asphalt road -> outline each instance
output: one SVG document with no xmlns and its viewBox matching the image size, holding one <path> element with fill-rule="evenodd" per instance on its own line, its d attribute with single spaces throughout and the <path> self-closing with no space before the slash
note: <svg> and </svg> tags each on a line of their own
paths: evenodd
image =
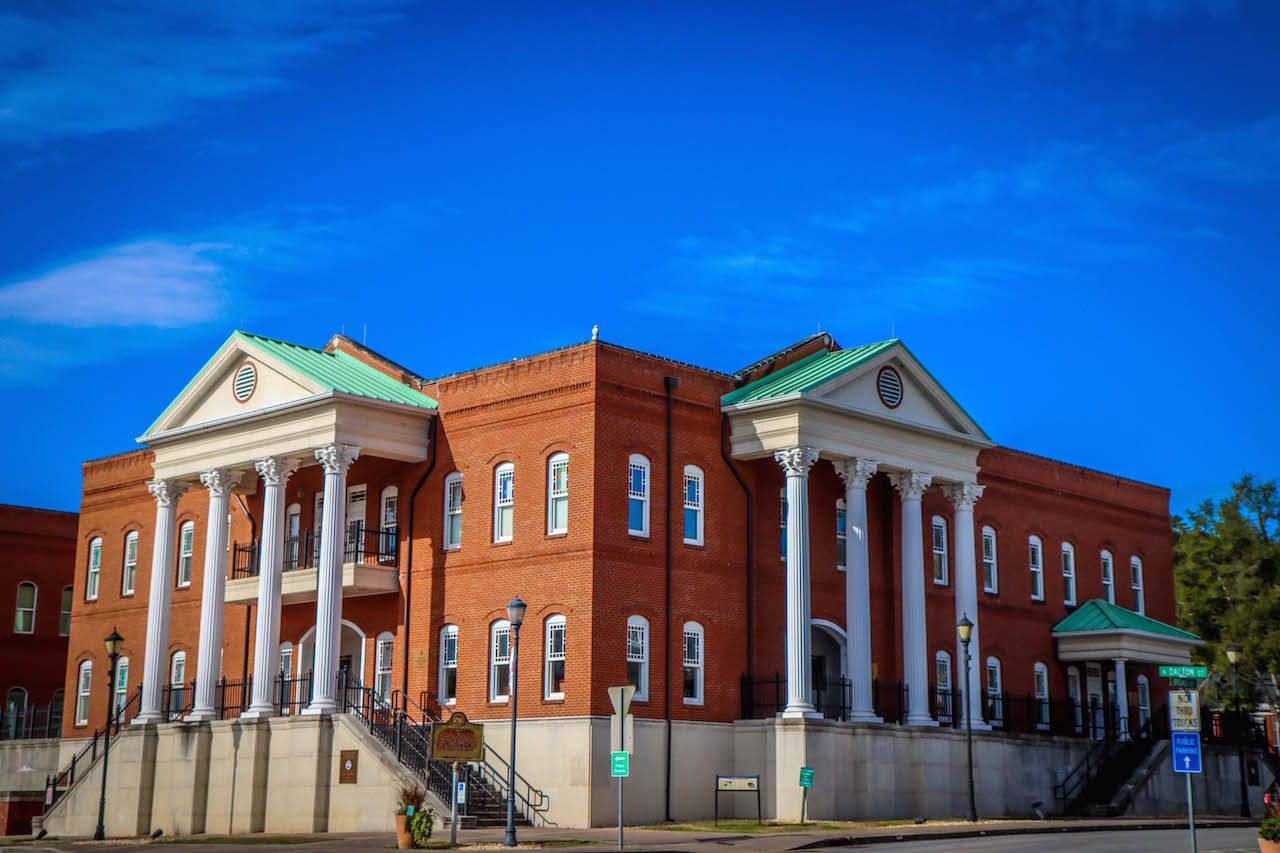
<svg viewBox="0 0 1280 853">
<path fill-rule="evenodd" d="M 893 853 L 1026 853 L 1062 853 L 1066 851 L 1089 853 L 1163 853 L 1167 851 L 1182 853 L 1190 850 L 1189 833 L 1185 830 L 1150 830 L 1146 831 L 1094 832 L 1007 836 L 976 839 L 959 839 L 911 842 L 836 849 Z M 1197 832 L 1198 853 L 1258 853 L 1257 829 L 1242 828 L 1201 830 Z"/>
</svg>

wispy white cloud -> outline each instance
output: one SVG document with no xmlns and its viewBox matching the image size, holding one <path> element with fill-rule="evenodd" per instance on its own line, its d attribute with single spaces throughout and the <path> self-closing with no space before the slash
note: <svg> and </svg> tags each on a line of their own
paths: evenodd
<svg viewBox="0 0 1280 853">
<path fill-rule="evenodd" d="M 50 138 L 136 130 L 160 125 L 185 114 L 200 102 L 222 101 L 282 85 L 297 64 L 340 44 L 364 38 L 394 15 L 396 0 L 368 0 L 346 3 L 335 0 L 281 0 L 265 3 L 248 0 L 223 0 L 215 3 L 127 0 L 108 4 L 18 4 L 0 12 L 0 141 L 36 144 Z"/>
<path fill-rule="evenodd" d="M 1190 134 L 1167 145 L 1160 154 L 1161 162 L 1170 169 L 1202 178 L 1236 184 L 1274 183 L 1280 180 L 1280 115 L 1271 115 L 1258 120 L 1233 127 Z"/>
</svg>

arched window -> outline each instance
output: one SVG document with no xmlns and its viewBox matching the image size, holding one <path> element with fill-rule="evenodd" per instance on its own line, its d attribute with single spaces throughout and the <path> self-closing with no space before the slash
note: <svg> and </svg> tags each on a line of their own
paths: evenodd
<svg viewBox="0 0 1280 853">
<path fill-rule="evenodd" d="M 633 615 L 627 619 L 627 647 L 626 651 L 627 673 L 627 683 L 635 688 L 634 701 L 646 701 L 648 689 L 648 637 L 649 623 L 643 616 Z"/>
<path fill-rule="evenodd" d="M 281 688 L 283 691 L 284 686 L 283 682 L 291 680 L 293 676 L 293 647 L 292 643 L 285 641 L 280 644 L 279 657 L 279 674 L 282 681 Z"/>
<path fill-rule="evenodd" d="M 1141 559 L 1136 556 L 1132 556 L 1130 561 L 1131 573 L 1131 582 L 1133 593 L 1134 607 L 1134 611 L 1139 614 L 1145 614 L 1145 608 L 1143 582 L 1143 568 Z"/>
<path fill-rule="evenodd" d="M 547 534 L 563 534 L 568 532 L 569 461 L 568 454 L 561 452 L 552 455 L 548 461 L 547 496 Z"/>
<path fill-rule="evenodd" d="M 1137 692 L 1138 714 L 1138 724 L 1139 728 L 1145 725 L 1150 718 L 1151 710 L 1150 687 L 1148 678 L 1144 675 L 1138 675 L 1136 682 Z"/>
<path fill-rule="evenodd" d="M 396 560 L 398 541 L 398 490 L 395 485 L 384 487 L 381 494 L 380 509 L 379 562 L 390 562 Z"/>
<path fill-rule="evenodd" d="M 704 701 L 704 629 L 699 623 L 690 621 L 683 625 L 683 702 L 688 705 L 702 705 Z"/>
<path fill-rule="evenodd" d="M 947 544 L 947 528 L 945 520 L 940 516 L 934 515 L 931 523 L 932 537 L 933 582 L 938 585 L 945 585 L 949 582 L 948 575 Z"/>
<path fill-rule="evenodd" d="M 129 662 L 129 658 L 125 656 L 118 659 L 116 669 L 116 683 L 113 690 L 114 706 L 114 714 L 118 717 L 124 711 L 128 698 Z M 123 719 L 118 722 L 124 723 Z"/>
<path fill-rule="evenodd" d="M 1043 662 L 1035 662 L 1033 669 L 1033 684 L 1036 707 L 1035 721 L 1037 729 L 1048 730 L 1050 721 L 1048 678 L 1048 668 Z"/>
<path fill-rule="evenodd" d="M 170 677 L 169 681 L 170 692 L 169 713 L 175 715 L 181 713 L 185 707 L 186 694 L 185 687 L 185 651 L 180 650 L 173 653 L 171 657 Z"/>
<path fill-rule="evenodd" d="M 649 537 L 650 501 L 649 489 L 650 485 L 650 464 L 647 458 L 639 454 L 630 454 L 628 462 L 628 534 L 636 536 Z"/>
<path fill-rule="evenodd" d="M 940 649 L 935 655 L 935 673 L 934 696 L 935 717 L 941 725 L 950 725 L 952 721 L 952 663 L 950 654 Z"/>
<path fill-rule="evenodd" d="M 438 695 L 440 703 L 444 705 L 451 705 L 456 704 L 457 684 L 458 648 L 458 629 L 456 625 L 449 624 L 442 628 L 440 634 L 440 668 L 438 682 Z"/>
<path fill-rule="evenodd" d="M 1083 707 L 1081 697 L 1081 687 L 1080 672 L 1076 666 L 1069 666 L 1066 675 L 1067 695 L 1072 707 L 1074 732 L 1078 733 L 1082 732 L 1083 722 Z"/>
<path fill-rule="evenodd" d="M 463 479 L 461 472 L 454 471 L 445 478 L 445 496 L 444 549 L 460 548 L 462 529 Z"/>
<path fill-rule="evenodd" d="M 1068 542 L 1063 542 L 1061 546 L 1061 556 L 1064 594 L 1064 604 L 1073 607 L 1076 603 L 1076 582 L 1075 571 L 1074 546 Z"/>
<path fill-rule="evenodd" d="M 26 724 L 27 692 L 23 687 L 13 687 L 8 691 L 3 707 L 0 711 L 0 738 L 7 739 L 13 739 L 27 736 Z"/>
<path fill-rule="evenodd" d="M 15 611 L 14 632 L 22 634 L 30 634 L 34 632 L 34 625 L 37 595 L 37 588 L 35 584 L 30 582 L 23 582 L 18 585 Z"/>
<path fill-rule="evenodd" d="M 845 570 L 847 566 L 847 516 L 845 500 L 841 498 L 836 501 L 836 530 L 837 564 L 837 570 Z"/>
<path fill-rule="evenodd" d="M 785 562 L 787 553 L 787 533 L 788 505 L 785 486 L 779 491 L 780 523 L 780 559 Z"/>
<path fill-rule="evenodd" d="M 998 594 L 998 575 L 996 537 L 995 530 L 990 526 L 983 526 L 982 531 L 982 552 L 983 586 L 984 591 L 993 594 Z"/>
<path fill-rule="evenodd" d="M 558 614 L 548 617 L 545 623 L 545 654 L 544 695 L 546 699 L 560 700 L 564 698 L 564 685 L 566 674 L 566 617 Z"/>
<path fill-rule="evenodd" d="M 986 659 L 985 667 L 986 675 L 986 686 L 988 697 L 988 722 L 994 727 L 1003 727 L 1004 716 L 1001 662 L 996 657 L 991 656 Z"/>
<path fill-rule="evenodd" d="M 77 682 L 77 694 L 74 718 L 74 725 L 79 726 L 85 726 L 88 722 L 89 705 L 92 677 L 92 661 L 85 660 L 79 666 Z"/>
<path fill-rule="evenodd" d="M 683 502 L 684 516 L 684 533 L 683 540 L 685 544 L 702 545 L 704 528 L 704 477 L 701 469 L 691 464 L 684 467 L 683 478 L 684 498 Z"/>
<path fill-rule="evenodd" d="M 70 585 L 62 589 L 59 632 L 60 636 L 69 636 L 71 624 L 71 619 L 73 596 L 73 589 Z"/>
<path fill-rule="evenodd" d="M 98 596 L 101 563 L 102 543 L 101 538 L 94 538 L 89 545 L 85 596 L 87 602 L 97 600 Z"/>
<path fill-rule="evenodd" d="M 375 695 L 385 703 L 390 699 L 394 642 L 392 634 L 388 632 L 382 632 L 376 636 L 375 653 L 375 664 L 374 685 Z"/>
<path fill-rule="evenodd" d="M 499 620 L 493 623 L 491 630 L 490 701 L 497 702 L 506 702 L 509 696 L 510 686 L 511 656 L 511 626 L 507 620 Z"/>
<path fill-rule="evenodd" d="M 1029 564 L 1031 591 L 1031 599 L 1037 601 L 1044 601 L 1042 550 L 1042 544 L 1039 536 L 1031 535 L 1029 539 Z"/>
<path fill-rule="evenodd" d="M 1105 599 L 1108 603 L 1115 604 L 1113 556 L 1110 551 L 1103 549 L 1100 555 L 1100 562 L 1101 580 Z"/>
<path fill-rule="evenodd" d="M 178 562 L 176 576 L 176 585 L 180 588 L 184 588 L 190 585 L 192 574 L 194 534 L 194 522 L 187 521 L 180 525 L 178 543 Z"/>
<path fill-rule="evenodd" d="M 504 463 L 495 468 L 494 515 L 494 543 L 509 542 L 513 537 L 514 513 L 514 464 Z"/>
<path fill-rule="evenodd" d="M 122 585 L 121 594 L 126 596 L 134 594 L 135 589 L 139 535 L 136 530 L 126 534 L 125 543 L 122 576 Z"/>
</svg>

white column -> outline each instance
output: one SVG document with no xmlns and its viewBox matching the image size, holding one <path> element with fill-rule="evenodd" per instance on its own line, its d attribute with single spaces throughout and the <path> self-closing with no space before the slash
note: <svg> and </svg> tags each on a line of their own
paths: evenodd
<svg viewBox="0 0 1280 853">
<path fill-rule="evenodd" d="M 274 713 L 274 682 L 279 670 L 279 658 L 282 568 L 284 527 L 285 487 L 288 479 L 296 469 L 296 464 L 281 458 L 265 458 L 255 463 L 255 468 L 262 478 L 264 486 L 259 555 L 259 590 L 254 647 L 254 666 L 250 707 L 240 716 L 247 718 L 271 717 Z"/>
<path fill-rule="evenodd" d="M 1119 739 L 1127 740 L 1130 735 L 1128 724 L 1128 713 L 1126 659 L 1117 657 L 1114 661 L 1114 666 L 1116 681 L 1116 699 L 1119 721 L 1118 725 L 1119 729 L 1118 734 Z"/>
<path fill-rule="evenodd" d="M 845 592 L 846 630 L 846 670 L 851 681 L 851 720 L 855 722 L 880 722 L 873 709 L 872 684 L 871 628 L 869 598 L 869 562 L 867 538 L 867 482 L 877 469 L 877 463 L 864 459 L 850 459 L 837 469 L 844 481 L 846 514 L 846 563 Z"/>
<path fill-rule="evenodd" d="M 214 705 L 216 686 L 220 672 L 224 615 L 225 580 L 227 555 L 229 501 L 232 489 L 239 483 L 240 475 L 219 468 L 201 474 L 200 480 L 209 493 L 205 556 L 203 566 L 203 581 L 195 695 L 192 711 L 187 717 L 187 721 L 203 721 L 217 719 L 217 714 Z"/>
<path fill-rule="evenodd" d="M 908 689 L 908 704 L 907 725 L 938 725 L 929 715 L 928 686 L 927 631 L 925 611 L 923 535 L 921 504 L 922 495 L 932 482 L 932 475 L 917 472 L 902 472 L 892 479 L 900 494 L 902 543 L 902 603 L 904 680 Z"/>
<path fill-rule="evenodd" d="M 811 689 L 811 641 L 809 568 L 808 471 L 818 456 L 817 450 L 807 447 L 798 447 L 775 452 L 775 458 L 785 471 L 787 507 L 786 590 L 787 635 L 786 640 L 787 683 L 787 704 L 781 716 L 788 718 L 821 717 L 812 704 Z"/>
<path fill-rule="evenodd" d="M 980 653 L 978 607 L 978 587 L 973 507 L 985 488 L 974 483 L 957 483 L 946 489 L 954 508 L 953 524 L 955 544 L 955 602 L 956 624 L 965 616 L 973 625 L 969 647 L 971 659 L 965 690 L 967 701 L 967 714 L 975 729 L 990 729 L 982 717 L 982 703 L 978 663 L 983 659 Z M 964 648 L 957 636 L 955 660 L 960 667 L 964 667 Z"/>
<path fill-rule="evenodd" d="M 337 708 L 335 685 L 339 655 L 342 606 L 342 570 L 344 557 L 346 492 L 347 472 L 350 465 L 358 456 L 360 448 L 344 445 L 329 445 L 315 450 L 315 456 L 324 468 L 323 518 L 315 627 L 315 650 L 311 703 L 303 714 L 324 715 L 334 713 Z"/>
<path fill-rule="evenodd" d="M 186 486 L 173 481 L 151 480 L 147 485 L 156 502 L 156 512 L 148 604 L 147 630 L 144 660 L 143 689 L 139 714 L 133 720 L 134 724 L 156 723 L 166 720 L 165 710 L 162 706 L 164 688 L 168 672 L 169 627 L 174 545 L 174 524 L 177 498 L 185 491 Z"/>
</svg>

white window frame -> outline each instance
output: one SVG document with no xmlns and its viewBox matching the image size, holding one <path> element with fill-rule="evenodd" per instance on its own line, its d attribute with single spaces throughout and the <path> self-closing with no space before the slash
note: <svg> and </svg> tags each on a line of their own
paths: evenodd
<svg viewBox="0 0 1280 853">
<path fill-rule="evenodd" d="M 1044 601 L 1043 558 L 1043 545 L 1041 539 L 1036 535 L 1030 535 L 1028 541 L 1029 572 L 1031 577 L 1031 601 Z"/>
<path fill-rule="evenodd" d="M 122 565 L 122 575 L 121 596 L 133 596 L 136 589 L 136 579 L 139 544 L 139 532 L 135 530 L 128 533 L 125 538 Z"/>
<path fill-rule="evenodd" d="M 650 534 L 650 518 L 651 466 L 648 458 L 640 454 L 631 454 L 628 458 L 627 487 L 628 501 L 627 509 L 628 535 L 644 538 L 648 538 Z M 631 504 L 636 501 L 640 502 L 641 507 L 642 525 L 639 529 L 631 527 Z M 642 487 L 639 491 L 633 488 L 633 476 L 636 471 L 642 472 L 643 478 Z"/>
<path fill-rule="evenodd" d="M 939 692 L 945 690 L 949 692 L 952 688 L 953 681 L 952 660 L 948 651 L 940 650 L 935 653 L 935 672 L 934 676 L 935 686 L 935 690 Z M 945 664 L 946 679 L 944 684 L 944 679 L 939 678 L 939 664 Z"/>
<path fill-rule="evenodd" d="M 96 601 L 99 593 L 101 566 L 101 559 L 103 540 L 99 537 L 91 540 L 89 544 L 85 599 L 87 601 Z"/>
<path fill-rule="evenodd" d="M 683 514 L 691 510 L 696 513 L 695 522 L 695 538 L 690 538 L 684 534 L 683 543 L 698 546 L 704 545 L 705 491 L 705 478 L 703 472 L 699 467 L 692 465 L 685 465 L 683 471 L 683 480 L 682 501 L 684 513 L 682 513 L 682 533 L 687 534 L 687 522 Z M 694 502 L 689 500 L 689 488 L 691 482 L 696 485 L 696 494 Z"/>
<path fill-rule="evenodd" d="M 123 656 L 118 659 L 116 666 L 116 682 L 112 694 L 114 705 L 112 712 L 118 719 L 123 710 L 128 698 L 129 656 Z M 118 722 L 124 723 L 123 719 Z"/>
<path fill-rule="evenodd" d="M 1050 722 L 1048 701 L 1049 691 L 1048 668 L 1043 662 L 1036 662 L 1033 666 L 1033 696 L 1039 703 L 1037 716 L 1035 725 L 1038 730 L 1048 730 Z"/>
<path fill-rule="evenodd" d="M 1002 669 L 1000 660 L 994 656 L 988 656 L 985 662 L 986 690 L 988 696 L 997 697 L 1002 694 L 1003 681 L 1002 676 Z M 995 672 L 994 684 L 991 676 L 993 671 Z"/>
<path fill-rule="evenodd" d="M 65 586 L 62 591 L 62 596 L 60 613 L 59 636 L 65 637 L 70 635 L 71 622 L 74 594 L 72 586 Z"/>
<path fill-rule="evenodd" d="M 1151 713 L 1151 695 L 1149 679 L 1144 675 L 1137 675 L 1136 684 L 1138 719 L 1138 725 L 1140 729 L 1150 719 Z"/>
<path fill-rule="evenodd" d="M 458 640 L 458 626 L 453 624 L 446 624 L 440 631 L 439 671 L 438 675 L 437 696 L 443 705 L 452 706 L 456 704 L 457 698 Z M 454 682 L 453 695 L 446 699 L 446 674 L 451 668 L 454 672 Z M 447 654 L 449 647 L 448 639 L 452 637 L 452 658 Z"/>
<path fill-rule="evenodd" d="M 390 700 L 394 649 L 394 638 L 392 634 L 384 631 L 378 634 L 375 640 L 375 658 L 374 691 L 376 697 L 385 704 Z"/>
<path fill-rule="evenodd" d="M 513 541 L 514 531 L 514 464 L 510 462 L 504 462 L 496 467 L 494 471 L 494 487 L 493 540 L 495 544 Z M 502 520 L 504 511 L 510 514 L 510 530 L 505 536 L 501 534 Z M 502 487 L 504 480 L 509 483 L 508 496 L 504 501 L 501 497 Z"/>
<path fill-rule="evenodd" d="M 1083 732 L 1084 710 L 1082 702 L 1083 682 L 1079 668 L 1073 665 L 1068 667 L 1066 673 L 1067 695 L 1073 707 L 1073 715 L 1074 731 L 1078 733 Z"/>
<path fill-rule="evenodd" d="M 999 590 L 998 567 L 997 534 L 993 527 L 987 525 L 981 529 L 983 584 L 984 593 L 998 594 Z M 988 584 L 988 574 L 990 582 Z"/>
<path fill-rule="evenodd" d="M 279 659 L 279 674 L 286 679 L 292 679 L 293 675 L 293 647 L 290 641 L 285 641 L 280 644 Z"/>
<path fill-rule="evenodd" d="M 509 692 L 511 673 L 512 652 L 514 637 L 509 620 L 502 619 L 494 622 L 491 627 L 489 681 L 489 702 L 504 703 L 509 702 Z M 507 693 L 498 693 L 498 666 L 507 666 Z M 498 653 L 498 638 L 505 633 L 507 640 L 507 646 L 505 655 L 500 657 Z"/>
<path fill-rule="evenodd" d="M 563 451 L 554 454 L 548 459 L 547 472 L 547 535 L 568 534 L 569 470 L 569 455 Z M 556 508 L 561 505 L 564 507 L 563 516 L 563 526 L 556 525 Z M 563 483 L 557 484 L 557 472 L 563 472 Z"/>
<path fill-rule="evenodd" d="M 1110 604 L 1115 604 L 1114 565 L 1114 559 L 1112 553 L 1104 548 L 1100 553 L 1100 572 L 1104 593 L 1105 600 Z"/>
<path fill-rule="evenodd" d="M 682 677 L 681 681 L 683 705 L 700 706 L 704 704 L 705 694 L 704 684 L 705 662 L 705 632 L 702 625 L 693 621 L 684 622 L 682 633 Z M 694 670 L 694 685 L 695 691 L 693 696 L 684 696 L 684 686 L 686 670 Z M 694 655 L 690 657 L 689 650 L 690 639 L 694 641 Z"/>
<path fill-rule="evenodd" d="M 38 597 L 38 586 L 32 581 L 22 581 L 17 586 L 17 594 L 15 602 L 14 633 L 28 635 L 35 633 L 35 621 Z M 21 600 L 24 587 L 30 587 L 32 592 L 30 608 L 22 607 Z M 26 612 L 30 620 L 28 630 L 21 630 L 19 626 L 20 616 Z"/>
<path fill-rule="evenodd" d="M 787 554 L 788 504 L 785 485 L 779 492 L 780 502 L 780 560 L 785 563 Z"/>
<path fill-rule="evenodd" d="M 564 683 L 567 679 L 567 640 L 566 617 L 562 614 L 553 614 L 546 619 L 544 625 L 544 647 L 545 651 L 544 676 L 544 700 L 561 700 L 565 699 Z M 552 668 L 556 662 L 561 664 L 564 670 L 561 680 L 561 690 L 553 690 L 554 679 Z M 555 650 L 555 636 L 559 633 L 559 651 Z"/>
<path fill-rule="evenodd" d="M 86 660 L 79 665 L 77 679 L 77 694 L 74 715 L 74 725 L 79 726 L 84 726 L 88 724 L 89 706 L 91 693 L 93 661 Z"/>
<path fill-rule="evenodd" d="M 178 562 L 176 574 L 176 587 L 181 588 L 186 588 L 190 586 L 192 574 L 194 545 L 194 522 L 189 520 L 182 523 L 179 528 L 178 539 Z"/>
<path fill-rule="evenodd" d="M 1064 606 L 1075 606 L 1077 601 L 1076 572 L 1075 550 L 1072 543 L 1064 541 L 1061 545 L 1061 554 L 1064 596 Z"/>
<path fill-rule="evenodd" d="M 186 681 L 185 676 L 185 664 L 186 656 L 184 650 L 179 650 L 174 652 L 171 656 L 169 679 L 169 686 L 179 688 L 183 687 Z"/>
<path fill-rule="evenodd" d="M 931 521 L 931 552 L 933 559 L 933 581 L 935 585 L 946 586 L 949 582 L 948 545 L 947 527 L 945 519 L 938 515 L 933 515 Z M 939 565 L 941 570 L 940 575 L 938 571 Z"/>
<path fill-rule="evenodd" d="M 444 528 L 442 537 L 444 550 L 453 550 L 461 547 L 462 531 L 463 491 L 462 487 L 463 477 L 461 472 L 456 471 L 451 473 L 445 478 L 444 497 Z M 458 520 L 458 529 L 455 537 L 451 531 L 452 527 L 451 520 L 456 516 Z"/>
<path fill-rule="evenodd" d="M 1145 615 L 1145 600 L 1144 587 L 1143 566 L 1141 558 L 1135 555 L 1130 558 L 1131 584 L 1134 596 L 1134 611 L 1140 615 Z"/>
<path fill-rule="evenodd" d="M 836 567 L 838 571 L 846 571 L 847 567 L 848 541 L 848 519 L 845 499 L 841 498 L 836 500 Z"/>
<path fill-rule="evenodd" d="M 394 485 L 388 485 L 381 491 L 379 510 L 379 535 L 381 539 L 379 550 L 379 556 L 380 562 L 392 562 L 395 551 L 398 534 L 398 488 Z"/>
<path fill-rule="evenodd" d="M 648 698 L 649 676 L 649 621 L 640 615 L 633 615 L 627 618 L 627 628 L 625 652 L 627 664 L 634 663 L 640 663 L 640 676 L 637 680 L 636 691 L 633 697 L 633 701 L 645 702 Z M 632 639 L 634 634 L 639 640 L 639 655 L 632 652 Z"/>
</svg>

